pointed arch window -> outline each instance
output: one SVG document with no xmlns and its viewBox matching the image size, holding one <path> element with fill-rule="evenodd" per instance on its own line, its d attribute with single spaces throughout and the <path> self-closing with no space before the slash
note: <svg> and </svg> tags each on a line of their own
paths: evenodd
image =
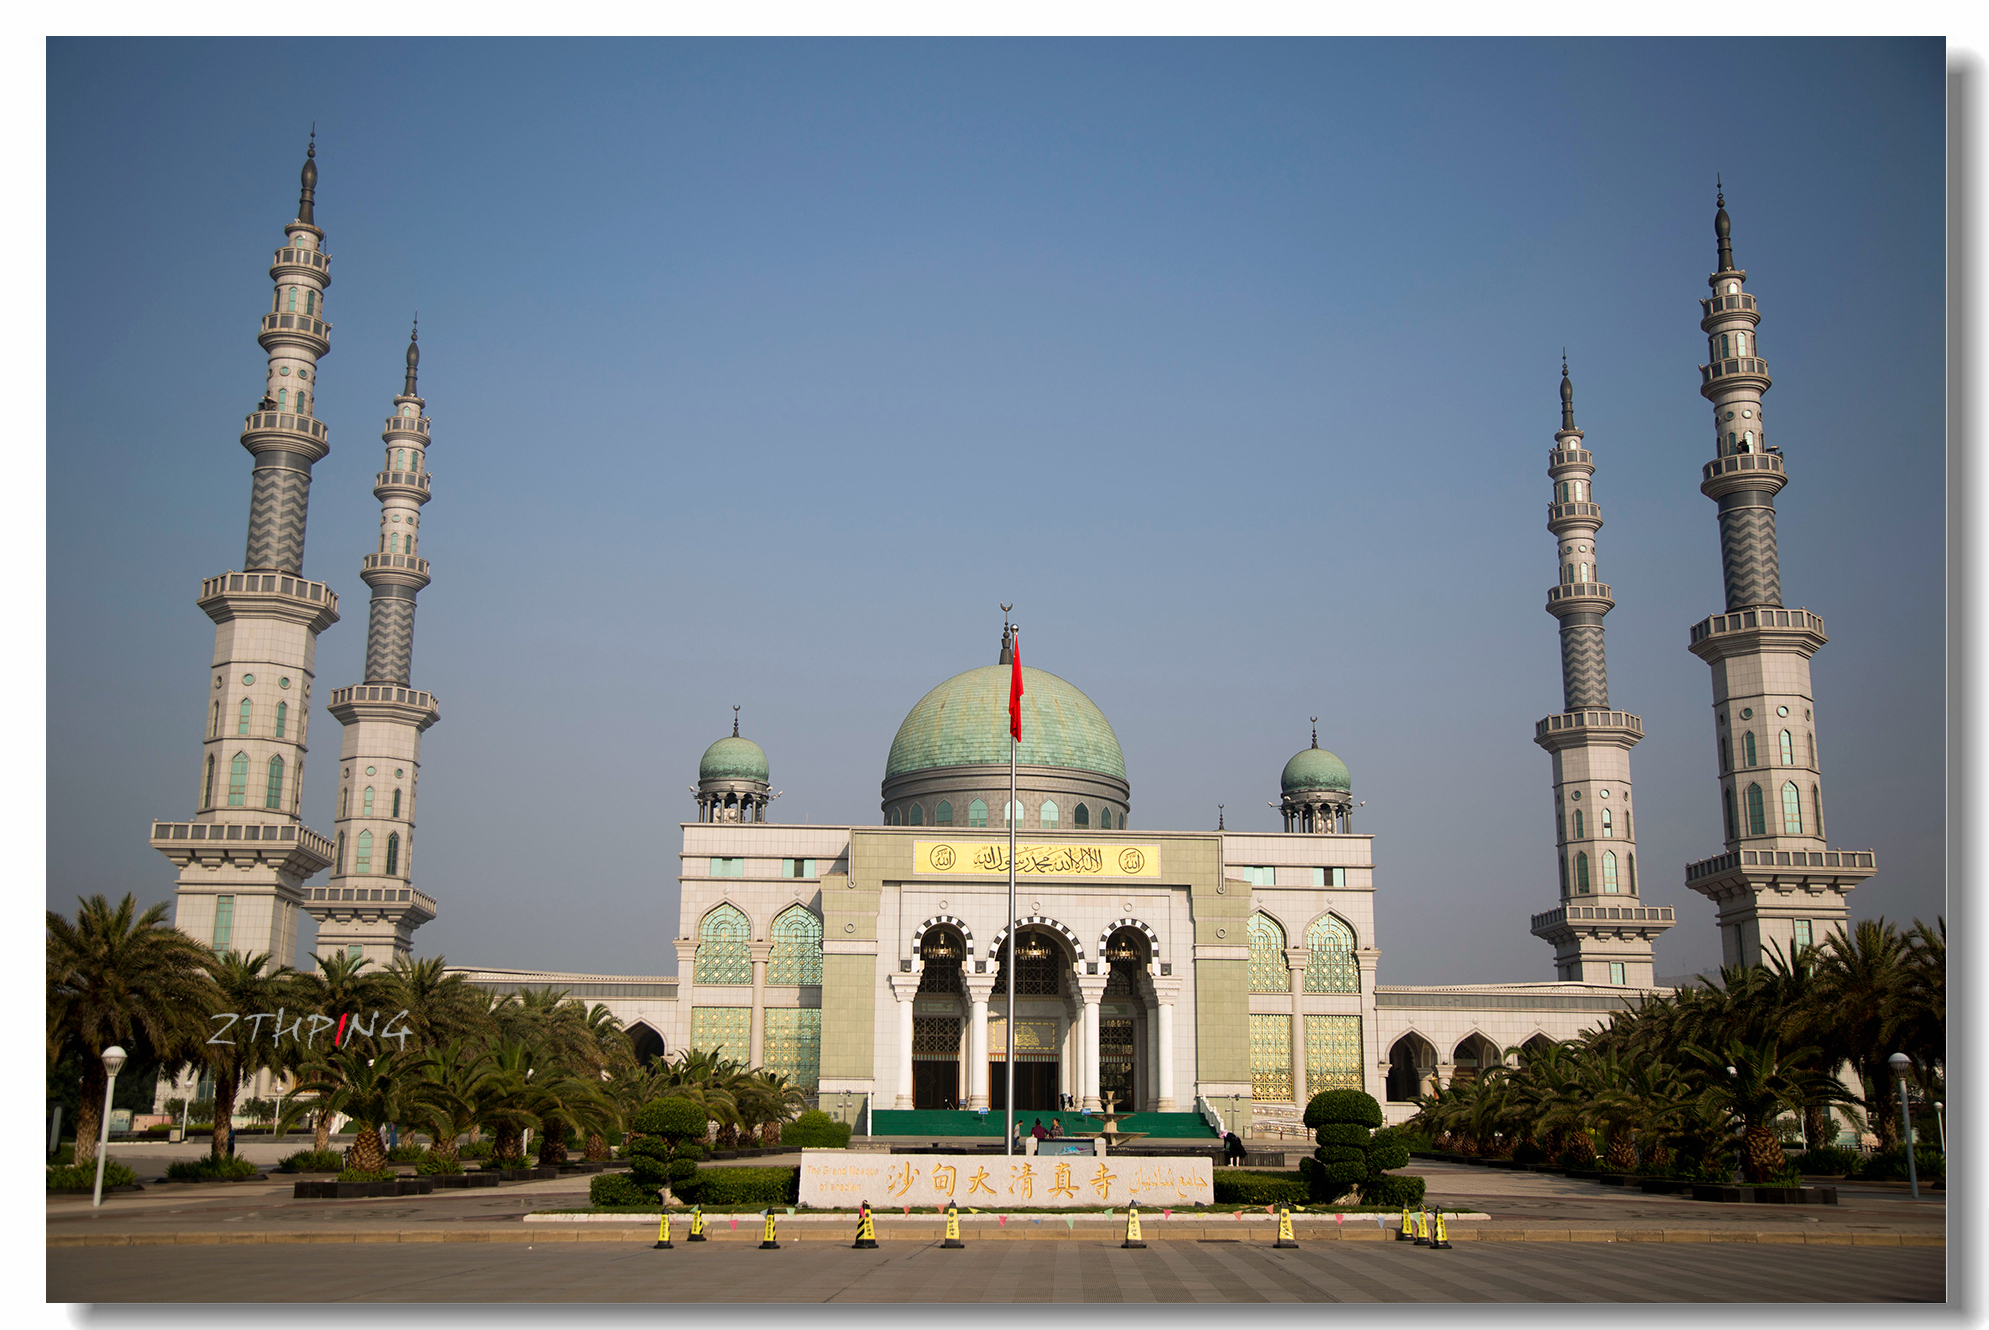
<svg viewBox="0 0 1989 1330">
<path fill-rule="evenodd" d="M 273 756 L 268 764 L 265 808 L 280 809 L 284 778 L 284 762 L 282 756 Z"/>
<path fill-rule="evenodd" d="M 970 804 L 968 810 L 968 827 L 973 828 L 985 828 L 988 824 L 988 807 L 985 801 L 976 798 Z"/>
<path fill-rule="evenodd" d="M 288 302 L 286 312 L 295 312 L 297 308 L 297 302 L 298 288 L 292 287 L 288 289 Z"/>
<path fill-rule="evenodd" d="M 1609 809 L 1602 809 L 1600 815 L 1601 835 L 1606 838 L 1613 838 L 1613 811 Z"/>
<path fill-rule="evenodd" d="M 775 919 L 772 931 L 772 945 L 766 982 L 773 985 L 818 985 L 822 983 L 822 951 L 823 927 L 820 918 L 804 907 L 795 904 Z"/>
<path fill-rule="evenodd" d="M 356 842 L 355 873 L 360 874 L 370 874 L 373 838 L 370 829 L 360 832 Z"/>
<path fill-rule="evenodd" d="M 953 808 L 949 800 L 941 800 L 936 807 L 935 814 L 935 825 L 949 827 L 953 826 Z"/>
<path fill-rule="evenodd" d="M 1782 811 L 1785 835 L 1800 835 L 1803 831 L 1803 821 L 1798 788 L 1794 782 L 1785 782 L 1782 788 Z"/>
<path fill-rule="evenodd" d="M 238 736 L 245 736 L 249 734 L 252 711 L 251 699 L 243 698 L 240 703 L 238 711 L 238 723 L 237 732 Z"/>
<path fill-rule="evenodd" d="M 1765 814 L 1762 790 L 1758 784 L 1750 784 L 1745 794 L 1748 835 L 1765 835 Z"/>
<path fill-rule="evenodd" d="M 720 905 L 705 916 L 699 927 L 699 944 L 695 953 L 693 982 L 700 984 L 733 985 L 750 985 L 752 981 L 749 949 L 750 925 L 744 913 L 729 903 Z"/>
<path fill-rule="evenodd" d="M 1354 955 L 1355 941 L 1351 929 L 1337 917 L 1326 915 L 1316 920 L 1307 928 L 1306 943 L 1309 954 L 1304 988 L 1307 993 L 1359 993 L 1359 970 Z"/>
<path fill-rule="evenodd" d="M 216 761 L 214 756 L 210 754 L 206 760 L 205 774 L 202 803 L 203 808 L 212 807 L 214 800 L 215 779 L 216 771 Z"/>
<path fill-rule="evenodd" d="M 372 816 L 374 803 L 374 787 L 369 786 L 364 788 L 362 795 L 362 816 Z"/>
<path fill-rule="evenodd" d="M 1054 829 L 1058 826 L 1060 811 L 1056 803 L 1050 800 L 1045 800 L 1041 807 L 1040 814 L 1040 824 L 1043 829 Z"/>
<path fill-rule="evenodd" d="M 213 702 L 210 726 L 210 738 L 219 736 L 219 717 L 221 706 L 220 701 Z"/>
<path fill-rule="evenodd" d="M 398 788 L 393 791 L 391 816 L 398 819 L 401 815 L 402 797 L 402 789 Z"/>
<path fill-rule="evenodd" d="M 1014 824 L 1019 825 L 1024 817 L 1023 807 L 1019 800 L 1004 804 L 1004 826 Z"/>
<path fill-rule="evenodd" d="M 1819 787 L 1812 783 L 1812 809 L 1817 825 L 1816 835 L 1820 838 L 1825 835 Z"/>
<path fill-rule="evenodd" d="M 1757 765 L 1757 756 L 1754 732 L 1750 731 L 1745 732 L 1743 742 L 1744 766 L 1753 767 Z"/>
<path fill-rule="evenodd" d="M 1791 766 L 1795 765 L 1795 759 L 1793 739 L 1790 731 L 1786 730 L 1780 732 L 1779 741 L 1782 765 Z"/>
<path fill-rule="evenodd" d="M 1267 915 L 1260 912 L 1252 915 L 1248 924 L 1249 952 L 1249 972 L 1252 992 L 1290 992 L 1290 969 L 1284 953 L 1285 933 L 1281 926 Z"/>
<path fill-rule="evenodd" d="M 340 832 L 337 836 L 335 850 L 335 863 L 334 872 L 335 876 L 343 876 L 345 864 L 344 852 L 345 844 L 345 832 Z"/>
<path fill-rule="evenodd" d="M 1627 854 L 1628 885 L 1629 893 L 1634 895 L 1637 891 L 1637 878 L 1634 852 Z"/>
<path fill-rule="evenodd" d="M 279 411 L 288 409 L 288 389 L 279 389 L 277 396 L 277 406 Z"/>
<path fill-rule="evenodd" d="M 1083 830 L 1089 828 L 1090 814 L 1088 807 L 1081 802 L 1074 808 L 1073 819 L 1073 826 L 1077 829 Z"/>
<path fill-rule="evenodd" d="M 1579 852 L 1576 857 L 1576 868 L 1577 894 L 1590 894 L 1589 860 L 1585 852 Z"/>
<path fill-rule="evenodd" d="M 1574 833 L 1575 839 L 1585 839 L 1584 816 L 1582 810 L 1578 809 L 1574 813 Z"/>
<path fill-rule="evenodd" d="M 399 866 L 399 855 L 400 839 L 397 832 L 389 835 L 387 840 L 386 851 L 385 874 L 390 875 L 396 874 Z"/>
<path fill-rule="evenodd" d="M 231 763 L 228 803 L 229 807 L 244 807 L 246 802 L 246 790 L 248 775 L 248 757 L 246 752 L 237 752 Z"/>
<path fill-rule="evenodd" d="M 1722 792 L 1722 799 L 1727 839 L 1731 840 L 1737 838 L 1737 833 L 1733 793 L 1731 788 L 1725 788 Z"/>
<path fill-rule="evenodd" d="M 1569 886 L 1568 861 L 1566 855 L 1559 855 L 1559 871 L 1561 890 L 1563 896 L 1567 895 Z"/>
<path fill-rule="evenodd" d="M 286 734 L 287 722 L 287 702 L 279 701 L 276 712 L 275 737 L 284 738 Z"/>
<path fill-rule="evenodd" d="M 1605 851 L 1602 856 L 1603 894 L 1619 894 L 1618 863 L 1614 851 Z"/>
<path fill-rule="evenodd" d="M 923 826 L 923 810 L 921 804 L 915 803 L 909 809 L 905 824 L 911 826 Z"/>
<path fill-rule="evenodd" d="M 349 813 L 350 789 L 349 786 L 342 789 L 341 796 L 340 817 L 344 819 Z"/>
</svg>

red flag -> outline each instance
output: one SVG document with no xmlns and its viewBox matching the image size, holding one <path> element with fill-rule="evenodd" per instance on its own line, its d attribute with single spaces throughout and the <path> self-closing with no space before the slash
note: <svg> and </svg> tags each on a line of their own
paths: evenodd
<svg viewBox="0 0 1989 1330">
<path fill-rule="evenodd" d="M 1012 738 L 1018 743 L 1021 739 L 1021 701 L 1024 691 L 1022 671 L 1019 653 L 1019 632 L 1014 637 L 1011 650 L 1012 668 L 1009 708 Z"/>
</svg>

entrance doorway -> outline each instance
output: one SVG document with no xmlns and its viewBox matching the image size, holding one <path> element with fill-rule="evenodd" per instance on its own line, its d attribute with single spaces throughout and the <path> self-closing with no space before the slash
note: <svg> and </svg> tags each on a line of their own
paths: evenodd
<svg viewBox="0 0 1989 1330">
<path fill-rule="evenodd" d="M 915 1059 L 913 1065 L 914 1107 L 918 1109 L 950 1109 L 959 1107 L 959 1063 L 954 1060 L 937 1060 Z"/>
<path fill-rule="evenodd" d="M 1018 1060 L 1015 1064 L 1016 1105 L 1018 1112 L 1033 1110 L 1054 1111 L 1058 1109 L 1059 1061 Z M 1007 1107 L 1006 1090 L 1007 1062 L 990 1062 L 990 1102 L 993 1109 L 1005 1111 Z"/>
<path fill-rule="evenodd" d="M 1102 1019 L 1099 1024 L 1099 1087 L 1102 1102 L 1130 1110 L 1135 1108 L 1136 1060 L 1135 1021 L 1130 1018 Z"/>
</svg>

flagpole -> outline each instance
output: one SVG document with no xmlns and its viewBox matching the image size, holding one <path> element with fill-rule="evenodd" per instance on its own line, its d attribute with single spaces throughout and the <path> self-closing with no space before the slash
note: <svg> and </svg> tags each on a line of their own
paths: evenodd
<svg viewBox="0 0 1989 1330">
<path fill-rule="evenodd" d="M 1005 1154 L 1012 1156 L 1015 1142 L 1015 1086 L 1014 1065 L 1017 1034 L 1015 1005 L 1018 979 L 1015 963 L 1015 944 L 1017 927 L 1016 874 L 1016 767 L 1018 742 L 1011 725 L 1009 799 L 1004 811 L 1009 830 L 1007 959 L 1006 963 L 1007 993 L 1005 1092 L 1006 1115 L 1004 1145 Z M 1019 635 L 1012 626 L 1005 624 L 1005 634 L 1011 638 L 1011 650 L 1019 652 Z"/>
</svg>

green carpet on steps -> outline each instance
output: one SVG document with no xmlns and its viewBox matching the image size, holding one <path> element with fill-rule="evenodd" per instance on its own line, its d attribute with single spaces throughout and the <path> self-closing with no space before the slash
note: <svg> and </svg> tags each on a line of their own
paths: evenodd
<svg viewBox="0 0 1989 1330">
<path fill-rule="evenodd" d="M 874 1110 L 870 1127 L 873 1135 L 913 1137 L 985 1137 L 1000 1140 L 1004 1127 L 1004 1110 L 990 1110 L 984 1121 L 977 1111 L 948 1110 Z M 1117 1130 L 1145 1133 L 1149 1138 L 1185 1138 L 1214 1142 L 1218 1138 L 1199 1114 L 1187 1113 L 1137 1113 L 1121 1119 Z M 1047 1130 L 1052 1119 L 1061 1119 L 1067 1135 L 1099 1131 L 1101 1120 L 1072 1111 L 1017 1110 L 1017 1123 L 1027 1135 L 1039 1117 Z"/>
</svg>

